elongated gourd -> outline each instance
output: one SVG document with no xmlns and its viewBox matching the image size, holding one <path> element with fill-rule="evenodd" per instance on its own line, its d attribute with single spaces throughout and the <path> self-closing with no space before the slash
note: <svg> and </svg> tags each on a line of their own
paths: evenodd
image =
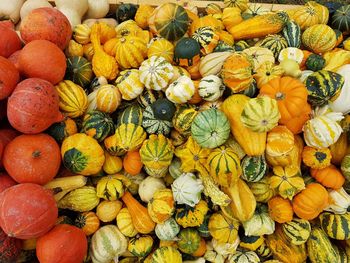
<svg viewBox="0 0 350 263">
<path fill-rule="evenodd" d="M 248 128 L 244 126 L 242 122 L 240 117 L 245 105 L 250 99 L 250 98 L 245 95 L 241 94 L 236 94 L 227 98 L 222 105 L 222 110 L 228 118 L 231 126 L 231 132 L 234 136 L 237 141 L 243 149 L 247 155 L 252 156 L 258 156 L 263 155 L 265 150 L 266 144 L 266 137 L 267 133 L 265 132 L 257 133 L 259 132 L 254 132 Z"/>
<path fill-rule="evenodd" d="M 270 14 L 258 15 L 252 18 L 246 20 L 232 27 L 228 30 L 233 36 L 235 40 L 247 39 L 264 37 L 269 34 L 274 34 L 278 33 L 283 29 L 284 25 L 289 19 L 287 12 L 276 12 L 278 13 Z"/>
</svg>

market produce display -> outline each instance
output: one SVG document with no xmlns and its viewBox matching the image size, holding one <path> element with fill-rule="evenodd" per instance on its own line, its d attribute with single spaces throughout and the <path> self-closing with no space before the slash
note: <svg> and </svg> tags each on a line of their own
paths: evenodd
<svg viewBox="0 0 350 263">
<path fill-rule="evenodd" d="M 311 1 L 302 6 L 273 11 L 247 0 L 228 0 L 210 3 L 204 8 L 181 5 L 176 1 L 155 5 L 124 3 L 110 6 L 108 0 L 15 0 L 0 2 L 0 141 L 0 263 L 36 262 L 43 263 L 130 263 L 134 262 L 157 263 L 205 262 L 222 263 L 349 263 L 350 257 L 350 115 L 350 5 L 329 2 L 324 5 Z"/>
</svg>

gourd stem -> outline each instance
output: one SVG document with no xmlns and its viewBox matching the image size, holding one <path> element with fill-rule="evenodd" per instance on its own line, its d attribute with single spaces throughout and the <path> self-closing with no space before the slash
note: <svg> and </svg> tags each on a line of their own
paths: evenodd
<svg viewBox="0 0 350 263">
<path fill-rule="evenodd" d="M 35 150 L 32 154 L 33 159 L 34 158 L 36 158 L 40 157 L 41 153 L 39 150 Z"/>
<path fill-rule="evenodd" d="M 119 256 L 118 256 L 114 258 L 113 259 L 114 263 L 118 263 L 119 261 Z"/>
</svg>

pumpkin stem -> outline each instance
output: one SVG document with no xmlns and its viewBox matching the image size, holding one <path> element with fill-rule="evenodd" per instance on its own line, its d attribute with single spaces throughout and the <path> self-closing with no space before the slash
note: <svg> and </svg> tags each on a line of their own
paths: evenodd
<svg viewBox="0 0 350 263">
<path fill-rule="evenodd" d="M 37 158 L 41 156 L 41 152 L 39 150 L 35 150 L 32 154 L 33 159 L 34 158 Z"/>
<path fill-rule="evenodd" d="M 276 100 L 283 100 L 285 98 L 285 94 L 284 94 L 281 92 L 277 92 L 275 96 Z"/>
<path fill-rule="evenodd" d="M 119 256 L 118 256 L 113 259 L 114 263 L 118 263 L 119 262 L 119 258 L 118 260 Z"/>
<path fill-rule="evenodd" d="M 322 161 L 326 159 L 327 155 L 325 153 L 321 152 L 317 151 L 319 152 L 316 152 L 315 156 L 318 161 Z"/>
</svg>

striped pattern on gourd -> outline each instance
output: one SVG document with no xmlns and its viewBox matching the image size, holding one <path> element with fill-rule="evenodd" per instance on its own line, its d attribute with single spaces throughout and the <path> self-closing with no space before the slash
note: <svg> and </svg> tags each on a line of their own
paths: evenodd
<svg viewBox="0 0 350 263">
<path fill-rule="evenodd" d="M 133 123 L 136 125 L 141 125 L 142 123 L 143 111 L 142 109 L 139 105 L 135 104 L 133 105 L 131 105 L 126 108 L 120 113 L 119 112 L 117 123 L 118 126 L 122 124 Z"/>
<path fill-rule="evenodd" d="M 152 263 L 182 263 L 182 258 L 181 254 L 176 248 L 169 246 L 165 246 L 157 249 L 152 256 Z"/>
<path fill-rule="evenodd" d="M 301 45 L 301 29 L 299 25 L 296 22 L 292 21 L 288 21 L 285 25 L 284 30 L 283 28 L 282 33 L 287 42 L 288 46 L 288 47 L 292 47 L 299 48 Z"/>
<path fill-rule="evenodd" d="M 174 103 L 179 103 L 177 104 L 185 103 L 189 100 L 191 99 L 194 94 L 195 90 L 194 82 L 189 77 L 185 76 L 180 76 L 177 80 L 170 84 L 165 93 L 168 100 Z"/>
<path fill-rule="evenodd" d="M 350 213 L 348 212 L 344 214 L 335 214 L 327 212 L 323 212 L 319 217 L 321 225 L 322 228 L 329 237 L 334 239 L 341 240 L 345 240 L 350 238 Z"/>
<path fill-rule="evenodd" d="M 196 40 L 200 45 L 202 49 L 204 54 L 208 54 L 213 52 L 214 48 L 218 45 L 219 35 L 214 31 L 212 27 L 207 26 L 205 27 L 201 27 L 199 28 L 193 33 L 192 38 Z"/>
<path fill-rule="evenodd" d="M 349 31 L 350 29 L 350 5 L 344 5 L 337 9 L 336 10 L 334 14 L 332 16 L 332 28 L 338 29 L 339 30 L 343 32 Z"/>
<path fill-rule="evenodd" d="M 142 108 L 145 108 L 155 102 L 158 98 L 162 98 L 163 97 L 163 93 L 161 91 L 157 91 L 148 89 L 145 89 L 142 94 L 137 97 L 137 101 Z"/>
<path fill-rule="evenodd" d="M 292 221 L 288 222 L 282 224 L 282 230 L 285 235 L 289 241 L 295 245 L 300 245 L 305 243 L 308 239 L 310 235 L 311 231 L 311 226 L 309 222 L 307 220 L 294 218 Z"/>
<path fill-rule="evenodd" d="M 207 76 L 202 78 L 200 81 L 198 88 L 199 95 L 205 100 L 208 101 L 215 101 L 220 98 L 223 94 L 225 87 L 223 84 L 222 79 L 215 75 L 209 75 Z"/>
<path fill-rule="evenodd" d="M 146 133 L 142 127 L 134 124 L 133 123 L 129 123 L 127 124 L 123 124 L 121 125 L 117 128 L 114 136 L 116 137 L 117 145 L 118 147 L 123 149 L 127 151 L 131 151 L 136 149 L 140 147 L 147 136 Z"/>
<path fill-rule="evenodd" d="M 315 53 L 323 53 L 332 50 L 335 46 L 337 41 L 336 36 L 336 34 L 332 28 L 326 25 L 322 24 L 317 24 L 306 29 L 302 35 L 302 43 L 309 49 Z"/>
<path fill-rule="evenodd" d="M 116 52 L 115 57 L 117 61 L 121 68 L 125 69 L 134 68 L 138 68 L 147 56 L 147 46 L 146 42 L 143 38 L 136 36 L 132 35 L 128 35 L 123 37 L 118 40 L 115 46 L 115 50 Z"/>
<path fill-rule="evenodd" d="M 114 112 L 119 106 L 121 102 L 121 95 L 119 91 L 115 86 L 108 84 L 101 86 L 96 92 L 96 108 L 101 111 L 103 112 L 110 113 Z"/>
<path fill-rule="evenodd" d="M 82 132 L 83 132 L 92 137 L 100 142 L 104 140 L 107 136 L 114 132 L 115 128 L 114 123 L 112 119 L 108 114 L 98 111 L 94 111 L 87 113 L 84 117 L 84 119 L 82 125 Z"/>
<path fill-rule="evenodd" d="M 209 54 L 205 56 L 201 59 L 199 67 L 199 71 L 202 77 L 205 77 L 211 75 L 216 75 L 220 74 L 223 65 L 225 60 L 233 53 L 227 51 L 225 52 L 216 52 Z"/>
<path fill-rule="evenodd" d="M 260 44 L 261 47 L 263 47 L 267 48 L 272 51 L 276 59 L 278 58 L 279 54 L 283 49 L 288 47 L 288 45 L 287 41 L 284 37 L 280 35 L 275 34 L 273 35 L 269 35 L 263 39 L 261 43 Z"/>
<path fill-rule="evenodd" d="M 185 136 L 186 136 L 190 135 L 191 131 L 191 125 L 198 112 L 194 106 L 185 104 L 184 105 L 180 105 L 177 109 L 172 120 L 174 128 L 179 132 Z"/>
<path fill-rule="evenodd" d="M 180 228 L 175 219 L 171 217 L 163 223 L 161 224 L 157 224 L 155 228 L 155 233 L 157 237 L 161 240 L 174 240 L 174 239 L 180 231 Z"/>
<path fill-rule="evenodd" d="M 173 76 L 173 67 L 166 59 L 162 57 L 153 56 L 142 62 L 142 63 L 139 69 L 140 71 L 140 81 L 145 85 L 147 89 L 158 90 L 165 89 L 168 85 Z"/>
<path fill-rule="evenodd" d="M 166 135 L 170 133 L 172 126 L 173 126 L 171 121 L 164 120 L 158 119 L 154 116 L 154 113 L 151 106 L 147 106 L 143 113 L 142 122 L 142 126 L 146 131 L 147 133 L 152 134 L 156 133 L 157 134 L 162 134 Z"/>
<path fill-rule="evenodd" d="M 139 70 L 135 69 L 130 69 L 132 70 L 126 70 L 121 72 L 115 83 L 121 94 L 123 99 L 126 100 L 130 100 L 134 99 L 143 93 L 144 87 L 143 83 L 140 80 L 140 74 Z"/>
<path fill-rule="evenodd" d="M 237 263 L 245 262 L 248 263 L 256 263 L 261 262 L 260 259 L 257 254 L 253 251 L 241 251 L 237 250 L 236 252 L 228 257 L 228 262 Z"/>
<path fill-rule="evenodd" d="M 257 182 L 261 180 L 264 177 L 268 170 L 268 168 L 264 155 L 260 155 L 262 156 L 245 156 L 242 161 L 241 163 L 242 171 L 242 179 L 243 179 L 248 182 Z"/>
</svg>

